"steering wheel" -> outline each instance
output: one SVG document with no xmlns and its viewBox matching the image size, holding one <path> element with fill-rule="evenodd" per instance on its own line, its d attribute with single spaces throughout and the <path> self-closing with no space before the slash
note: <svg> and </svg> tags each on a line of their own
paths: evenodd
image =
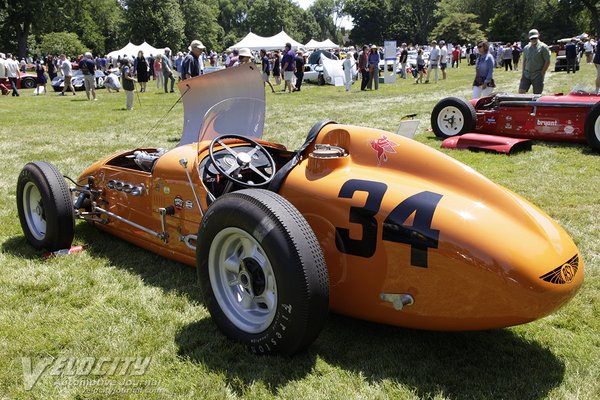
<svg viewBox="0 0 600 400">
<path fill-rule="evenodd" d="M 261 187 L 272 181 L 276 171 L 276 166 L 274 160 L 264 147 L 250 138 L 239 135 L 232 135 L 222 135 L 212 140 L 209 147 L 209 153 L 210 159 L 217 171 L 228 179 L 236 183 L 245 187 Z M 217 144 L 221 146 L 235 158 L 230 168 L 225 170 L 215 158 L 214 153 L 214 149 Z M 253 164 L 254 157 L 257 152 L 262 154 L 268 161 L 271 172 L 268 176 L 263 173 Z M 234 149 L 223 142 L 229 139 L 235 139 L 251 145 L 254 148 L 248 152 L 236 152 Z M 240 179 L 242 170 L 251 170 L 262 179 L 262 182 L 244 181 Z"/>
</svg>

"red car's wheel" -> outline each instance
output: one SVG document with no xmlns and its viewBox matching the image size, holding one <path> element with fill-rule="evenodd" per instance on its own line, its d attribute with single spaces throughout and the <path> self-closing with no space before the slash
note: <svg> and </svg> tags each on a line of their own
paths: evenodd
<svg viewBox="0 0 600 400">
<path fill-rule="evenodd" d="M 474 108 L 471 103 L 463 99 L 452 97 L 444 99 L 437 103 L 432 112 L 431 119 L 432 128 L 436 136 L 442 138 L 446 138 L 463 134 L 474 130 L 476 125 L 476 113 Z"/>
<path fill-rule="evenodd" d="M 586 118 L 585 125 L 585 131 L 587 140 L 589 145 L 594 149 L 600 153 L 600 103 L 596 103 L 591 109 Z"/>
<path fill-rule="evenodd" d="M 27 89 L 35 88 L 36 87 L 36 83 L 35 79 L 31 78 L 23 78 L 21 81 L 21 87 Z"/>
</svg>

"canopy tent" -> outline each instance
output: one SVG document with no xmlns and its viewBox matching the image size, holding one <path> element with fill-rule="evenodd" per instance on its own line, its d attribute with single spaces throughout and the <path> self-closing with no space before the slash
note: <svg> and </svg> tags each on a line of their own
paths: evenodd
<svg viewBox="0 0 600 400">
<path fill-rule="evenodd" d="M 312 39 L 304 46 L 308 49 L 330 49 L 339 48 L 339 46 L 329 39 L 320 42 L 313 39 Z"/>
<path fill-rule="evenodd" d="M 250 32 L 239 42 L 230 47 L 230 50 L 243 48 L 247 48 L 251 50 L 258 50 L 263 49 L 268 50 L 283 49 L 286 43 L 290 43 L 293 48 L 303 47 L 303 45 L 293 39 L 286 33 L 283 30 L 276 35 L 269 37 L 263 37 Z"/>
<path fill-rule="evenodd" d="M 118 50 L 113 51 L 107 54 L 107 57 L 111 57 L 114 59 L 118 58 L 119 56 L 123 57 L 124 55 L 136 57 L 139 51 L 142 50 L 145 56 L 161 54 L 164 52 L 164 49 L 156 48 L 144 41 L 141 45 L 135 45 L 130 42 L 122 48 Z"/>
</svg>

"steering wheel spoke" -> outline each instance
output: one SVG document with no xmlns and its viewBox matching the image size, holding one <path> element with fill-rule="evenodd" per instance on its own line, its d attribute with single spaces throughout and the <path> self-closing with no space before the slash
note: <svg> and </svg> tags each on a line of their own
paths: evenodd
<svg viewBox="0 0 600 400">
<path fill-rule="evenodd" d="M 237 158 L 238 157 L 238 153 L 235 151 L 221 140 L 217 140 L 217 143 L 227 150 L 230 154 Z"/>
<path fill-rule="evenodd" d="M 251 164 L 249 164 L 250 169 L 256 173 L 258 175 L 265 181 L 268 181 L 269 179 L 269 177 L 265 176 L 260 170 L 253 165 Z"/>
</svg>

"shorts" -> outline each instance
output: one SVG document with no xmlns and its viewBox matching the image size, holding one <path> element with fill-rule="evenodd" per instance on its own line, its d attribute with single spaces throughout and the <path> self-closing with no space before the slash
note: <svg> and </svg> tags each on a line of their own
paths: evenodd
<svg viewBox="0 0 600 400">
<path fill-rule="evenodd" d="M 543 76 L 539 75 L 533 79 L 522 76 L 520 82 L 519 86 L 519 90 L 527 92 L 532 85 L 533 88 L 533 94 L 541 94 L 543 90 L 544 84 L 544 80 Z"/>
<path fill-rule="evenodd" d="M 292 81 L 294 77 L 294 71 L 284 71 L 284 80 L 287 81 Z"/>
<path fill-rule="evenodd" d="M 425 66 L 423 65 L 417 65 L 417 70 L 421 72 L 424 71 Z"/>
<path fill-rule="evenodd" d="M 447 63 L 440 63 L 440 68 L 443 72 L 446 68 L 447 66 Z"/>
<path fill-rule="evenodd" d="M 263 82 L 268 82 L 269 80 L 269 73 L 267 73 L 263 72 L 262 74 Z"/>
<path fill-rule="evenodd" d="M 84 75 L 84 83 L 86 90 L 90 90 L 93 88 L 95 88 L 95 79 L 94 75 Z"/>
</svg>

